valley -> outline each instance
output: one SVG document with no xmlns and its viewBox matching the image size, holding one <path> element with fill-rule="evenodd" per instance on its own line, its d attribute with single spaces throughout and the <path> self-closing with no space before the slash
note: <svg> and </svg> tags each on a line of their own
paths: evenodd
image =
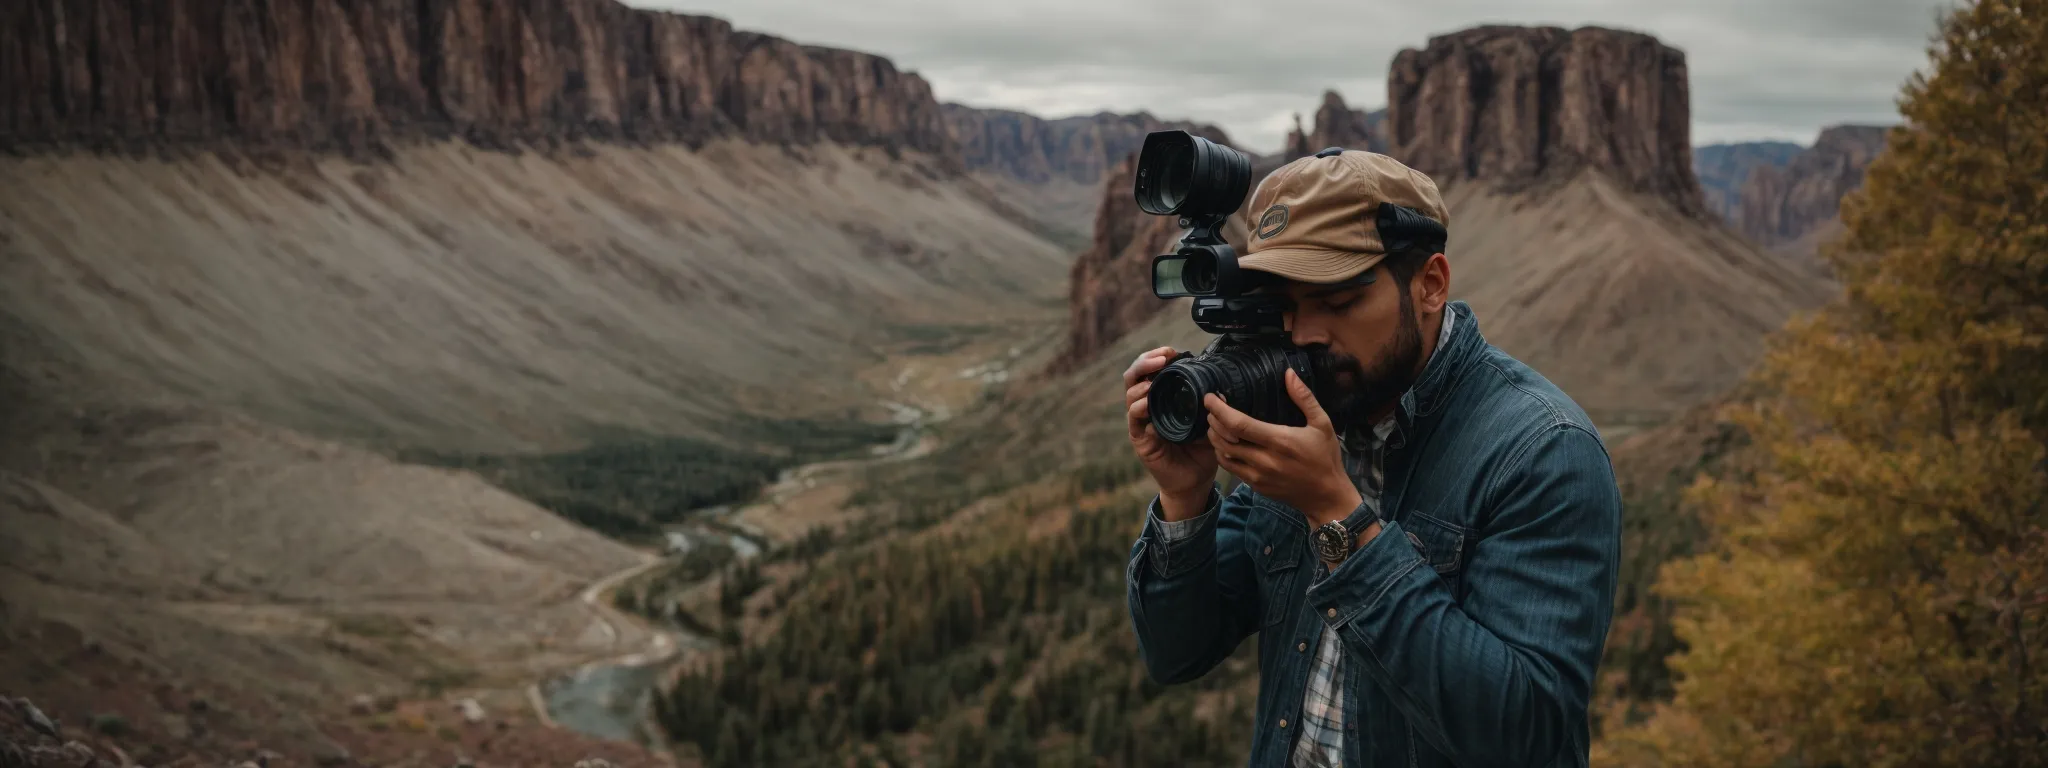
<svg viewBox="0 0 2048 768">
<path fill-rule="evenodd" d="M 1132 157 L 1147 131 L 1180 127 L 1232 144 L 1216 126 L 1143 112 L 1048 117 L 942 102 L 922 78 L 870 53 L 799 44 L 711 19 L 588 0 L 349 3 L 320 0 L 225 10 L 184 0 L 138 9 L 84 0 L 30 0 L 0 13 L 22 56 L 0 59 L 0 220 L 0 695 L 31 698 L 89 741 L 146 765 L 674 765 L 1240 765 L 1255 701 L 1255 638 L 1202 682 L 1168 689 L 1145 679 L 1123 604 L 1124 565 L 1150 485 L 1125 444 L 1116 376 L 1140 350 L 1205 344 L 1181 303 L 1154 299 L 1144 267 L 1181 233 L 1131 203 Z M 1697 172 L 1682 56 L 1651 36 L 1615 30 L 1487 26 L 1440 36 L 1395 58 L 1385 109 L 1355 110 L 1333 89 L 1280 153 L 1255 157 L 1252 181 L 1326 144 L 1381 150 L 1439 178 L 1452 213 L 1453 298 L 1471 302 L 1488 339 L 1553 378 L 1596 416 L 1631 508 L 1603 719 L 1669 692 L 1670 608 L 1648 591 L 1660 563 L 1691 551 L 1700 532 L 1675 498 L 1697 471 L 1720 471 L 1739 441 L 1711 419 L 1763 352 L 1766 335 L 1840 290 L 1810 259 L 1874 152 L 1868 130 L 1836 130 L 1811 149 L 1728 152 L 1712 180 Z"/>
</svg>

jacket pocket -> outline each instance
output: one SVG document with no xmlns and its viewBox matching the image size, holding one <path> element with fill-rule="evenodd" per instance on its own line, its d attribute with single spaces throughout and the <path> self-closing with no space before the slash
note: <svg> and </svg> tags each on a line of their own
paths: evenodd
<svg viewBox="0 0 2048 768">
<path fill-rule="evenodd" d="M 1305 539 L 1299 528 L 1275 511 L 1265 509 L 1259 511 L 1255 530 L 1259 534 L 1250 555 L 1258 574 L 1265 606 L 1262 626 L 1270 627 L 1286 619 L 1294 602 L 1293 593 L 1301 565 Z"/>
<path fill-rule="evenodd" d="M 1452 589 L 1455 596 L 1460 585 L 1469 534 L 1465 528 L 1418 510 L 1412 510 L 1402 527 L 1411 544 L 1425 561 Z"/>
</svg>

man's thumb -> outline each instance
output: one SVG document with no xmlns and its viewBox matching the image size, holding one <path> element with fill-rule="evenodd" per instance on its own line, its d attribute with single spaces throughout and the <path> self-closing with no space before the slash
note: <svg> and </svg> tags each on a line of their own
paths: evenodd
<svg viewBox="0 0 2048 768">
<path fill-rule="evenodd" d="M 1301 379 L 1294 369 L 1288 368 L 1285 374 L 1287 378 L 1287 388 L 1295 403 L 1305 415 L 1309 425 L 1320 427 L 1329 425 L 1329 418 L 1308 386 Z"/>
</svg>

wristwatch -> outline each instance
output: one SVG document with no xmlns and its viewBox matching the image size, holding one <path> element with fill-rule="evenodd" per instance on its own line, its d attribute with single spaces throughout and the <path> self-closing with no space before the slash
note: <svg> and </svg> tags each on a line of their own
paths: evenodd
<svg viewBox="0 0 2048 768">
<path fill-rule="evenodd" d="M 1317 528 L 1311 535 L 1318 557 L 1333 568 L 1344 561 L 1352 551 L 1355 535 L 1345 527 L 1341 521 L 1332 521 Z"/>
<path fill-rule="evenodd" d="M 1371 508 L 1362 502 L 1345 520 L 1332 521 L 1317 528 L 1311 535 L 1318 557 L 1333 569 L 1347 559 L 1357 546 L 1357 532 L 1347 527 L 1346 520 L 1357 526 L 1362 531 L 1376 521 L 1369 513 Z"/>
</svg>

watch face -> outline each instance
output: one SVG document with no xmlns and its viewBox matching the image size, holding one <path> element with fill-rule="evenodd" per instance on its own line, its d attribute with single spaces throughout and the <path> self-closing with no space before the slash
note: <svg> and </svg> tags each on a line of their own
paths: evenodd
<svg viewBox="0 0 2048 768">
<path fill-rule="evenodd" d="M 1349 554 L 1349 535 L 1339 523 L 1333 522 L 1320 527 L 1314 532 L 1313 537 L 1319 555 L 1325 562 L 1340 562 Z"/>
</svg>

